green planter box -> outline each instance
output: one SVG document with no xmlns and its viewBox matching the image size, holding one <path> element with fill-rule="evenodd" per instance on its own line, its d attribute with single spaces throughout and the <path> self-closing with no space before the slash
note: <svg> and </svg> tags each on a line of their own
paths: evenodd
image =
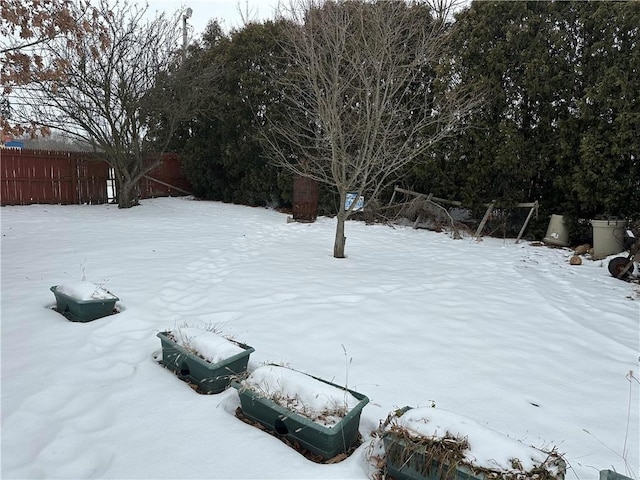
<svg viewBox="0 0 640 480">
<path fill-rule="evenodd" d="M 632 480 L 630 477 L 626 476 L 614 471 L 610 470 L 601 470 L 599 473 L 599 480 Z"/>
<path fill-rule="evenodd" d="M 271 400 L 236 382 L 231 385 L 238 390 L 243 415 L 260 424 L 268 431 L 297 443 L 303 448 L 316 455 L 320 455 L 325 460 L 330 459 L 341 453 L 346 453 L 357 442 L 360 417 L 363 407 L 370 401 L 366 396 L 319 378 L 309 375 L 311 378 L 348 392 L 360 401 L 341 420 L 330 428 L 319 424 L 291 410 L 281 406 Z"/>
<path fill-rule="evenodd" d="M 480 480 L 499 479 L 503 477 L 476 472 L 466 465 L 447 465 L 430 456 L 427 452 L 427 446 L 422 443 L 412 441 L 404 436 L 387 430 L 383 435 L 383 442 L 385 453 L 387 473 L 386 477 L 395 480 Z M 558 455 L 554 460 L 558 473 L 553 479 L 557 480 L 565 480 L 566 462 Z M 395 415 L 400 416 L 412 408 L 404 407 Z"/>
<path fill-rule="evenodd" d="M 84 299 L 80 300 L 61 291 L 60 286 L 52 286 L 50 289 L 53 293 L 56 299 L 56 310 L 67 318 L 68 320 L 76 322 L 87 322 L 113 314 L 115 305 L 119 298 L 111 294 L 109 298 Z"/>
<path fill-rule="evenodd" d="M 449 469 L 449 465 L 442 465 L 435 461 L 431 462 L 430 466 L 425 465 L 426 461 L 423 449 L 418 446 L 414 447 L 410 445 L 402 438 L 397 438 L 390 434 L 385 434 L 383 440 L 386 456 L 387 479 L 390 477 L 396 480 L 487 480 L 484 475 L 476 476 L 467 468 L 463 466 L 458 466 L 450 476 L 445 476 Z M 406 452 L 411 452 L 408 456 Z"/>
<path fill-rule="evenodd" d="M 387 478 L 398 480 L 488 480 L 495 477 L 489 477 L 480 472 L 475 473 L 469 468 L 463 465 L 458 465 L 453 469 L 436 461 L 431 461 L 431 465 L 427 466 L 424 448 L 418 445 L 409 445 L 406 440 L 387 433 L 383 438 L 386 456 Z M 555 480 L 564 480 L 566 467 L 563 460 L 558 457 L 558 462 L 562 463 L 561 472 L 555 476 Z M 626 477 L 602 477 L 601 480 L 626 480 Z"/>
<path fill-rule="evenodd" d="M 161 339 L 162 349 L 162 363 L 165 367 L 195 384 L 200 392 L 208 394 L 217 394 L 227 389 L 232 379 L 246 371 L 250 354 L 256 350 L 252 347 L 236 342 L 244 351 L 217 363 L 211 363 L 180 345 L 168 336 L 169 332 L 161 332 L 156 335 Z"/>
</svg>

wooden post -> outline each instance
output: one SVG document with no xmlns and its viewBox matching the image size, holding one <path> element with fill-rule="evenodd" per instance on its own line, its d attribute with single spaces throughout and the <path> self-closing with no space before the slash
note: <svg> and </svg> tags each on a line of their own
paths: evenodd
<svg viewBox="0 0 640 480">
<path fill-rule="evenodd" d="M 442 203 L 448 204 L 456 206 L 462 206 L 462 202 L 445 199 L 438 197 L 432 196 L 431 199 L 433 202 Z M 398 192 L 414 196 L 423 196 L 425 194 L 409 190 L 403 189 L 395 185 L 394 190 L 394 196 L 396 192 Z"/>
<path fill-rule="evenodd" d="M 530 220 L 535 209 L 536 212 L 538 208 L 538 202 L 536 201 L 533 206 L 532 206 L 528 215 L 519 233 L 515 242 L 515 244 L 518 244 Z"/>
<path fill-rule="evenodd" d="M 390 200 L 388 204 L 388 206 L 392 205 L 393 201 L 394 201 L 398 186 L 394 186 L 394 191 Z"/>
<path fill-rule="evenodd" d="M 155 178 L 148 175 L 143 175 L 143 177 L 149 180 L 156 182 L 160 184 L 176 190 L 185 194 L 189 195 L 193 195 L 193 193 L 175 186 L 168 183 Z"/>
<path fill-rule="evenodd" d="M 474 236 L 475 236 L 476 240 L 478 240 L 483 229 L 493 209 L 495 202 L 496 201 L 492 201 L 492 202 L 488 204 L 488 207 L 484 216 Z"/>
</svg>

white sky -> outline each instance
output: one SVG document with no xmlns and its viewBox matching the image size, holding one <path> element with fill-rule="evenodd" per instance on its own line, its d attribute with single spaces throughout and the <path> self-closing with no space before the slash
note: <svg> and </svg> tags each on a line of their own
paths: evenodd
<svg viewBox="0 0 640 480">
<path fill-rule="evenodd" d="M 193 12 L 192 17 L 187 21 L 190 28 L 190 36 L 201 34 L 210 20 L 216 18 L 226 30 L 242 25 L 242 15 L 238 12 L 242 11 L 244 16 L 248 11 L 250 20 L 261 20 L 273 18 L 279 0 L 148 0 L 149 10 L 152 13 L 156 11 L 160 12 L 164 11 L 169 15 L 181 9 L 191 8 Z"/>
</svg>

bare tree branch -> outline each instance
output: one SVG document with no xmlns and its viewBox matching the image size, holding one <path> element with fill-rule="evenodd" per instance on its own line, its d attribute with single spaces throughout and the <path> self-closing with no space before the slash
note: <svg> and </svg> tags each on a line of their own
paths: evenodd
<svg viewBox="0 0 640 480">
<path fill-rule="evenodd" d="M 146 10 L 122 1 L 110 7 L 108 0 L 100 0 L 96 8 L 106 30 L 107 42 L 99 36 L 88 34 L 83 37 L 80 45 L 70 46 L 63 41 L 55 41 L 48 44 L 48 54 L 54 62 L 63 60 L 67 63 L 64 78 L 44 79 L 34 76 L 31 83 L 37 88 L 22 93 L 23 115 L 34 123 L 58 129 L 83 140 L 103 155 L 115 170 L 118 183 L 118 199 L 120 208 L 137 204 L 137 186 L 139 179 L 159 164 L 173 132 L 181 122 L 192 117 L 197 99 L 197 89 L 191 89 L 189 83 L 177 81 L 173 76 L 186 75 L 186 71 L 181 68 L 179 13 L 173 18 L 166 18 L 163 14 L 147 21 Z"/>
<path fill-rule="evenodd" d="M 89 34 L 97 38 L 102 35 L 101 41 L 96 44 L 96 48 L 101 48 L 106 40 L 104 27 L 96 14 L 96 10 L 87 0 L 4 0 L 0 5 L 0 80 L 3 108 L 0 114 L 0 131 L 15 135 L 29 133 L 33 136 L 40 133 L 46 134 L 47 130 L 32 123 L 17 121 L 13 116 L 16 100 L 11 94 L 15 89 L 31 85 L 35 77 L 40 81 L 49 81 L 62 78 L 66 72 L 67 62 L 62 57 L 54 61 L 48 56 L 48 49 L 51 44 L 64 43 L 67 49 L 81 48 L 83 38 Z"/>
</svg>

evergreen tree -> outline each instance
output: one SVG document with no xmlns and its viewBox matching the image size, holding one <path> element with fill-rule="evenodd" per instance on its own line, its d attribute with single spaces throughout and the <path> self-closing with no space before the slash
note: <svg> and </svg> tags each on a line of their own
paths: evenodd
<svg viewBox="0 0 640 480">
<path fill-rule="evenodd" d="M 580 156 L 572 171 L 572 191 L 581 206 L 581 213 L 589 216 L 606 215 L 637 217 L 640 209 L 640 4 L 633 2 L 590 2 L 582 10 L 582 77 L 584 82 L 582 94 L 578 104 L 579 110 L 580 140 L 579 146 Z"/>
<path fill-rule="evenodd" d="M 406 168 L 406 185 L 415 190 L 464 201 L 466 205 L 478 205 L 494 200 L 504 207 L 520 201 L 540 201 L 542 215 L 539 224 L 546 224 L 549 213 L 559 213 L 575 220 L 603 215 L 636 216 L 640 210 L 640 47 L 640 3 L 632 2 L 474 2 L 459 14 L 451 31 L 453 43 L 449 58 L 443 58 L 437 68 L 454 70 L 445 77 L 483 94 L 486 103 L 463 119 L 462 134 L 443 140 Z M 286 25 L 281 22 L 248 25 L 225 36 L 214 23 L 201 46 L 192 48 L 184 65 L 207 80 L 199 86 L 206 113 L 197 113 L 174 138 L 174 147 L 182 153 L 187 173 L 197 193 L 205 198 L 257 205 L 289 200 L 291 179 L 270 165 L 256 135 L 268 115 L 274 125 L 288 113 L 284 106 L 291 96 L 272 81 L 290 71 L 284 61 L 283 46 Z M 424 71 L 422 84 L 428 84 L 433 72 Z M 438 95 L 439 84 L 430 83 L 430 94 Z"/>
<path fill-rule="evenodd" d="M 218 72 L 211 87 L 212 95 L 205 94 L 203 99 L 207 104 L 207 114 L 198 116 L 190 125 L 188 138 L 183 139 L 182 155 L 185 171 L 196 194 L 204 198 L 251 205 L 271 205 L 285 203 L 290 197 L 291 181 L 267 162 L 257 137 L 258 129 L 266 111 L 276 115 L 280 93 L 271 84 L 269 71 L 282 68 L 279 43 L 281 23 L 267 22 L 263 24 L 251 23 L 227 36 L 223 35 L 216 24 L 212 25 L 204 39 L 204 44 L 196 51 L 192 52 L 192 62 L 200 68 L 217 68 Z"/>
<path fill-rule="evenodd" d="M 520 201 L 540 200 L 543 213 L 562 213 L 575 220 L 602 214 L 633 216 L 639 211 L 640 193 L 639 149 L 640 116 L 639 48 L 638 41 L 640 4 L 632 2 L 476 2 L 457 16 L 455 54 L 452 59 L 463 83 L 476 82 L 486 93 L 487 103 L 470 120 L 470 128 L 447 144 L 422 168 L 414 168 L 410 180 L 418 190 L 459 199 L 471 206 L 495 200 L 505 206 Z"/>
</svg>

